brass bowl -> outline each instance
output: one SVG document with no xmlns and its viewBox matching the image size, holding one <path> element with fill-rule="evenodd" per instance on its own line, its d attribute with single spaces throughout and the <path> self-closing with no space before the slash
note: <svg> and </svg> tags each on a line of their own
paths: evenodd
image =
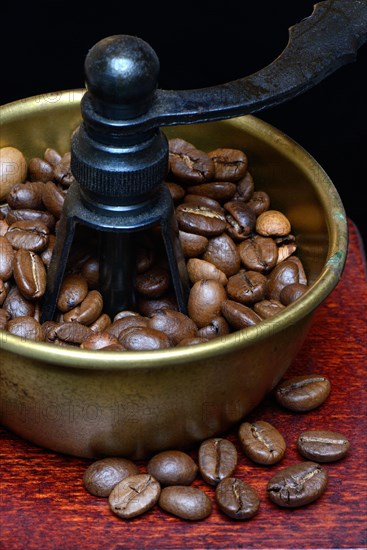
<svg viewBox="0 0 367 550">
<path fill-rule="evenodd" d="M 30 342 L 0 331 L 1 359 L 0 372 L 1 422 L 18 435 L 48 449 L 77 456 L 92 457 L 120 455 L 136 459 L 147 457 L 160 450 L 172 448 L 183 449 L 223 431 L 244 418 L 282 378 L 305 339 L 314 311 L 338 283 L 344 266 L 347 249 L 347 228 L 344 210 L 336 189 L 321 167 L 305 150 L 281 132 L 252 115 L 219 122 L 164 128 L 168 137 L 180 136 L 207 151 L 219 146 L 242 148 L 248 153 L 256 188 L 269 192 L 273 208 L 282 210 L 290 220 L 298 243 L 298 251 L 312 286 L 303 297 L 280 314 L 258 325 L 200 345 L 150 352 L 98 352 L 60 348 L 50 344 Z M 69 150 L 70 137 L 80 120 L 80 100 L 85 90 L 71 90 L 17 101 L 1 108 L 1 146 L 12 145 L 22 150 L 27 157 L 42 156 L 46 147 L 53 147 L 62 153 Z"/>
</svg>

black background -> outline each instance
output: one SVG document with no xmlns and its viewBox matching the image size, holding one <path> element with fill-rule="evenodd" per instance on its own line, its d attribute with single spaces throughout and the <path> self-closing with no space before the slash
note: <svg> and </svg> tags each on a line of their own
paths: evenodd
<svg viewBox="0 0 367 550">
<path fill-rule="evenodd" d="M 1 43 L 1 75 L 0 100 L 1 104 L 37 94 L 84 86 L 83 63 L 88 50 L 99 40 L 112 34 L 133 34 L 145 40 L 156 50 L 161 65 L 159 87 L 169 89 L 195 88 L 218 84 L 250 74 L 271 62 L 284 48 L 288 39 L 288 28 L 311 14 L 314 2 L 309 0 L 247 1 L 171 2 L 113 2 L 74 4 L 43 2 L 21 5 L 12 2 L 2 6 Z M 356 62 L 344 66 L 308 92 L 277 107 L 260 112 L 256 116 L 272 124 L 290 136 L 312 154 L 330 176 L 342 199 L 348 216 L 357 224 L 363 238 L 367 239 L 367 211 L 365 198 L 367 158 L 366 101 L 367 44 L 359 49 Z"/>
</svg>

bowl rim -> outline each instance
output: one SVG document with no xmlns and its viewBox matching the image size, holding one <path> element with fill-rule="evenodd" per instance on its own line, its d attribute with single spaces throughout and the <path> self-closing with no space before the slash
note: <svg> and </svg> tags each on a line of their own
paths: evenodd
<svg viewBox="0 0 367 550">
<path fill-rule="evenodd" d="M 34 360 L 50 364 L 72 368 L 96 370 L 121 370 L 158 368 L 218 357 L 252 345 L 294 324 L 311 313 L 330 293 L 338 283 L 344 268 L 348 249 L 348 234 L 346 214 L 338 192 L 327 174 L 310 153 L 290 137 L 268 123 L 252 115 L 223 120 L 244 127 L 284 154 L 286 150 L 292 152 L 292 160 L 307 173 L 312 181 L 317 173 L 317 184 L 314 189 L 327 215 L 326 222 L 329 235 L 329 244 L 326 262 L 318 277 L 303 296 L 280 313 L 254 326 L 245 328 L 201 344 L 150 351 L 111 351 L 107 352 L 60 347 L 50 343 L 30 341 L 0 330 L 0 349 Z M 39 101 L 40 95 L 18 100 L 0 107 L 0 118 L 2 123 L 13 117 L 15 112 L 25 116 L 34 109 L 34 102 L 38 103 L 38 109 L 47 110 L 54 108 L 65 108 L 65 104 L 79 103 L 86 90 L 76 89 L 49 93 L 48 97 L 57 98 L 57 101 Z"/>
</svg>

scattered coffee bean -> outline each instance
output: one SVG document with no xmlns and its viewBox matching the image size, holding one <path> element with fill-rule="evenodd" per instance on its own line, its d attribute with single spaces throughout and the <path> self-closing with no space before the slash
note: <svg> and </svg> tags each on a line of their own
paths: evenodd
<svg viewBox="0 0 367 550">
<path fill-rule="evenodd" d="M 108 498 L 110 508 L 114 514 L 122 518 L 129 519 L 142 514 L 151 509 L 158 501 L 161 491 L 159 483 L 152 475 L 146 474 L 138 474 L 128 476 L 114 486 Z"/>
<path fill-rule="evenodd" d="M 110 457 L 112 458 L 106 458 L 93 462 L 87 469 L 84 474 L 83 479 L 84 486 L 88 492 L 95 496 L 102 497 L 108 497 L 115 486 L 121 481 L 127 477 L 139 474 L 139 468 L 131 461 L 124 458 Z"/>
<path fill-rule="evenodd" d="M 229 477 L 222 480 L 218 485 L 216 489 L 215 496 L 217 504 L 220 510 L 228 516 L 237 520 L 246 520 L 251 518 L 257 514 L 260 506 L 260 500 L 257 492 L 249 484 L 238 478 L 233 477 Z"/>
<path fill-rule="evenodd" d="M 323 494 L 326 489 L 328 481 L 328 475 L 325 469 L 315 462 L 308 461 L 291 465 L 277 472 L 269 481 L 267 487 L 267 493 L 272 502 L 282 507 L 290 508 L 303 506 L 309 504 L 317 499 Z"/>
<path fill-rule="evenodd" d="M 153 456 L 149 461 L 147 465 L 147 471 L 162 485 L 168 486 L 177 485 L 183 485 L 187 486 L 191 484 L 196 477 L 198 471 L 198 467 L 192 458 L 187 453 L 176 450 L 170 451 L 163 451 Z"/>
<path fill-rule="evenodd" d="M 159 499 L 159 506 L 167 512 L 183 519 L 195 521 L 202 520 L 209 516 L 212 510 L 212 504 L 210 499 L 205 492 L 195 487 L 190 487 L 181 485 L 183 486 L 170 486 L 162 489 Z"/>
<path fill-rule="evenodd" d="M 207 440 L 206 440 L 200 445 L 198 457 L 200 474 L 207 483 L 211 485 L 215 485 L 225 478 L 231 476 L 237 465 L 237 451 L 235 445 L 229 440 L 222 438 L 212 438 Z"/>
<path fill-rule="evenodd" d="M 325 430 L 308 430 L 301 433 L 297 441 L 297 448 L 299 452 L 304 458 L 322 463 L 335 461 L 345 457 L 349 449 L 350 444 L 347 438 L 341 433 Z"/>
<path fill-rule="evenodd" d="M 239 438 L 244 454 L 254 462 L 265 465 L 271 465 L 280 461 L 284 456 L 286 449 L 286 444 L 284 439 L 280 432 L 271 424 L 265 421 L 260 420 L 253 422 L 245 422 L 240 425 L 239 432 Z"/>
<path fill-rule="evenodd" d="M 331 388 L 329 380 L 324 376 L 315 374 L 307 375 L 297 376 L 279 383 L 275 389 L 275 396 L 278 403 L 286 408 L 296 412 L 306 412 L 319 406 L 325 401 L 329 394 Z"/>
</svg>

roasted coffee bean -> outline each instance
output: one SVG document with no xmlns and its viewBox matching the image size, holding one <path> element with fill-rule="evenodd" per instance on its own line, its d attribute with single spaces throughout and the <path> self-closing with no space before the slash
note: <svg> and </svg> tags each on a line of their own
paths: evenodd
<svg viewBox="0 0 367 550">
<path fill-rule="evenodd" d="M 162 485 L 168 486 L 177 485 L 183 485 L 188 486 L 193 482 L 197 475 L 198 467 L 190 455 L 184 452 L 176 450 L 170 450 L 166 451 L 163 451 L 153 456 L 149 461 L 147 465 L 147 472 L 153 476 Z"/>
<path fill-rule="evenodd" d="M 49 212 L 42 210 L 37 210 L 27 208 L 29 209 L 24 209 L 10 210 L 7 215 L 6 219 L 9 225 L 21 220 L 28 220 L 36 222 L 42 222 L 48 227 L 50 231 L 54 230 L 56 222 L 56 218 Z"/>
<path fill-rule="evenodd" d="M 239 330 L 247 327 L 256 325 L 262 320 L 260 316 L 256 313 L 249 307 L 235 301 L 228 299 L 223 301 L 221 309 L 222 314 L 227 321 L 235 330 Z"/>
<path fill-rule="evenodd" d="M 137 275 L 135 279 L 135 288 L 138 293 L 147 298 L 157 298 L 163 295 L 169 289 L 170 283 L 170 275 L 168 270 L 160 266 L 152 266 L 150 269 L 143 273 Z"/>
<path fill-rule="evenodd" d="M 223 205 L 228 215 L 226 215 L 226 219 L 229 224 L 228 232 L 231 231 L 230 235 L 238 240 L 244 239 L 250 235 L 254 231 L 256 223 L 256 216 L 253 210 L 242 201 L 231 200 Z"/>
<path fill-rule="evenodd" d="M 84 341 L 89 337 L 94 334 L 90 328 L 78 322 L 66 322 L 61 324 L 55 329 L 55 333 L 56 337 L 64 342 L 69 343 L 76 344 L 80 344 Z"/>
<path fill-rule="evenodd" d="M 44 336 L 45 341 L 48 342 L 54 342 L 57 337 L 55 331 L 60 325 L 61 324 L 55 321 L 46 321 L 41 325 Z"/>
<path fill-rule="evenodd" d="M 254 304 L 254 310 L 262 319 L 266 319 L 271 317 L 278 313 L 279 313 L 285 309 L 285 307 L 280 301 L 274 300 L 263 300 Z"/>
<path fill-rule="evenodd" d="M 72 322 L 76 321 L 83 324 L 88 325 L 92 323 L 101 315 L 103 307 L 103 300 L 102 296 L 100 292 L 96 290 L 91 290 L 80 304 L 74 308 L 70 310 L 64 314 L 64 322 Z"/>
<path fill-rule="evenodd" d="M 158 501 L 161 491 L 158 481 L 148 474 L 136 474 L 125 478 L 114 486 L 108 498 L 111 511 L 119 517 L 127 519 L 138 516 L 151 509 Z"/>
<path fill-rule="evenodd" d="M 119 335 L 119 341 L 126 349 L 140 351 L 148 350 L 165 349 L 171 347 L 171 344 L 168 336 L 163 332 L 147 327 L 131 327 L 122 331 Z"/>
<path fill-rule="evenodd" d="M 14 261 L 14 256 L 15 256 L 13 248 L 11 244 L 7 238 L 3 236 L 0 236 L 0 279 L 6 281 L 11 278 L 13 273 Z"/>
<path fill-rule="evenodd" d="M 58 164 L 59 164 L 62 158 L 60 154 L 55 149 L 51 148 L 47 148 L 44 153 L 44 157 L 45 161 L 49 163 L 52 167 L 54 167 Z"/>
<path fill-rule="evenodd" d="M 50 181 L 46 183 L 42 185 L 44 185 L 42 193 L 42 201 L 44 205 L 56 218 L 60 218 L 64 201 L 65 196 L 60 190 L 54 182 Z"/>
<path fill-rule="evenodd" d="M 229 324 L 223 316 L 218 316 L 211 320 L 209 324 L 199 329 L 198 334 L 201 337 L 208 339 L 208 340 L 229 334 L 230 330 Z"/>
<path fill-rule="evenodd" d="M 286 444 L 284 439 L 280 432 L 271 424 L 265 421 L 260 420 L 253 422 L 245 422 L 240 425 L 239 432 L 239 437 L 242 449 L 245 455 L 254 462 L 265 465 L 272 465 L 280 461 L 284 456 L 286 449 Z"/>
<path fill-rule="evenodd" d="M 268 210 L 270 206 L 270 197 L 266 192 L 262 191 L 254 191 L 251 197 L 246 204 L 253 209 L 257 217 L 264 212 Z"/>
<path fill-rule="evenodd" d="M 335 461 L 345 457 L 348 452 L 350 445 L 349 441 L 344 435 L 337 432 L 326 430 L 307 430 L 300 434 L 297 441 L 297 448 L 300 454 L 305 458 L 309 460 L 323 463 Z"/>
<path fill-rule="evenodd" d="M 326 400 L 329 395 L 331 387 L 330 382 L 325 376 L 314 374 L 293 377 L 278 384 L 275 389 L 275 396 L 278 403 L 286 408 L 296 412 L 306 412 L 320 406 Z"/>
<path fill-rule="evenodd" d="M 104 332 L 112 323 L 111 319 L 108 314 L 104 313 L 102 313 L 93 323 L 89 325 L 89 328 L 95 332 Z"/>
<path fill-rule="evenodd" d="M 235 198 L 241 200 L 246 201 L 250 200 L 253 194 L 254 190 L 254 180 L 250 172 L 249 173 L 248 169 L 244 177 L 240 179 L 237 183 L 237 189 Z"/>
<path fill-rule="evenodd" d="M 76 307 L 78 305 L 85 299 L 88 293 L 88 287 L 86 279 L 80 275 L 71 274 L 64 277 L 60 290 L 57 302 L 57 306 L 62 313 L 65 313 Z"/>
<path fill-rule="evenodd" d="M 236 191 L 236 185 L 233 183 L 227 181 L 225 182 L 216 182 L 204 183 L 193 186 L 187 187 L 187 192 L 194 195 L 205 196 L 215 200 L 219 202 L 219 203 L 228 201 L 232 199 Z"/>
<path fill-rule="evenodd" d="M 10 317 L 8 313 L 5 309 L 1 308 L 0 311 L 0 330 L 6 330 L 7 323 Z"/>
<path fill-rule="evenodd" d="M 0 219 L 0 236 L 4 236 L 7 232 L 9 227 L 9 225 L 5 219 Z"/>
<path fill-rule="evenodd" d="M 241 150 L 230 148 L 218 148 L 209 152 L 208 155 L 213 161 L 214 165 L 214 179 L 221 181 L 228 181 L 236 182 L 245 176 L 248 165 L 248 159 L 246 154 Z"/>
<path fill-rule="evenodd" d="M 277 210 L 268 210 L 259 215 L 256 221 L 256 230 L 260 235 L 267 236 L 273 236 L 275 237 L 284 236 L 290 233 L 291 229 L 291 224 L 287 217 L 281 212 Z"/>
<path fill-rule="evenodd" d="M 54 179 L 64 187 L 69 187 L 75 180 L 71 171 L 70 164 L 71 157 L 71 153 L 69 151 L 63 155 L 58 163 L 54 165 Z"/>
<path fill-rule="evenodd" d="M 267 278 L 258 271 L 252 271 L 240 270 L 237 274 L 230 277 L 226 288 L 227 292 L 229 298 L 234 300 L 243 304 L 252 304 L 265 298 L 265 294 L 267 286 Z"/>
<path fill-rule="evenodd" d="M 8 293 L 3 304 L 3 308 L 8 312 L 10 318 L 13 319 L 20 317 L 33 317 L 35 313 L 35 303 L 28 300 L 21 294 L 16 286 L 13 286 Z"/>
<path fill-rule="evenodd" d="M 143 273 L 149 270 L 153 265 L 155 258 L 155 252 L 152 247 L 142 244 L 137 248 L 135 262 L 136 268 L 136 272 L 139 274 Z"/>
<path fill-rule="evenodd" d="M 198 183 L 211 180 L 214 174 L 214 165 L 207 153 L 197 148 L 191 143 L 179 138 L 169 139 L 169 168 L 171 173 L 177 178 L 184 183 Z"/>
<path fill-rule="evenodd" d="M 86 280 L 88 285 L 88 288 L 92 290 L 98 290 L 99 280 L 99 261 L 96 257 L 91 257 L 86 260 L 83 263 L 80 273 Z"/>
<path fill-rule="evenodd" d="M 185 338 L 179 341 L 177 345 L 178 346 L 182 347 L 183 346 L 191 346 L 200 344 L 208 342 L 209 340 L 208 338 L 197 336 L 198 337 L 186 338 Z"/>
<path fill-rule="evenodd" d="M 118 318 L 107 328 L 107 332 L 116 337 L 118 337 L 122 331 L 128 328 L 133 327 L 148 327 L 148 318 L 145 317 L 138 314 L 126 315 L 128 316 Z"/>
<path fill-rule="evenodd" d="M 4 302 L 7 295 L 7 291 L 5 285 L 5 284 L 1 278 L 0 281 L 0 307 L 2 306 Z"/>
<path fill-rule="evenodd" d="M 269 273 L 276 265 L 278 256 L 278 248 L 273 239 L 256 235 L 238 244 L 238 249 L 242 263 L 247 270 L 258 271 L 265 274 Z"/>
<path fill-rule="evenodd" d="M 185 190 L 182 186 L 177 183 L 173 182 L 166 182 L 166 184 L 170 192 L 174 204 L 177 204 L 183 200 L 185 196 L 186 191 Z"/>
<path fill-rule="evenodd" d="M 187 194 L 184 199 L 183 203 L 187 203 L 198 206 L 207 208 L 211 210 L 217 211 L 223 214 L 224 213 L 224 209 L 218 201 L 210 197 L 197 194 Z"/>
<path fill-rule="evenodd" d="M 37 157 L 33 157 L 35 158 L 30 159 L 28 166 L 28 175 L 30 180 L 38 182 L 39 181 L 45 183 L 50 180 L 54 179 L 54 174 L 53 167 L 44 159 Z"/>
<path fill-rule="evenodd" d="M 14 147 L 8 146 L 0 148 L 0 202 L 2 202 L 6 197 L 9 191 L 13 185 L 24 181 L 27 174 L 27 162 L 22 152 Z"/>
<path fill-rule="evenodd" d="M 13 248 L 18 249 L 23 248 L 35 252 L 39 252 L 45 249 L 48 243 L 49 231 L 48 227 L 43 222 L 27 220 L 21 220 L 12 224 L 7 232 L 6 237 L 11 244 Z"/>
<path fill-rule="evenodd" d="M 196 338 L 198 335 L 198 329 L 194 321 L 188 316 L 178 311 L 166 308 L 162 308 L 154 313 L 153 314 L 148 321 L 148 326 L 154 329 L 165 333 L 169 338 L 172 345 L 176 345 L 185 338 Z"/>
<path fill-rule="evenodd" d="M 163 510 L 182 519 L 195 521 L 202 520 L 209 516 L 212 510 L 212 504 L 210 499 L 205 492 L 195 487 L 190 487 L 177 485 L 175 486 L 164 487 L 161 492 L 158 503 Z"/>
<path fill-rule="evenodd" d="M 15 255 L 14 268 L 14 278 L 19 290 L 24 297 L 30 299 L 40 298 L 44 295 L 46 288 L 46 270 L 41 258 L 35 253 L 25 249 L 18 249 Z"/>
<path fill-rule="evenodd" d="M 50 234 L 49 236 L 47 245 L 45 249 L 41 252 L 40 256 L 45 266 L 48 268 L 50 264 L 56 239 L 56 237 L 54 234 Z"/>
<path fill-rule="evenodd" d="M 28 182 L 24 183 L 20 183 L 12 186 L 6 198 L 9 206 L 13 209 L 34 209 L 38 210 L 43 208 L 42 196 L 44 185 L 42 182 Z"/>
<path fill-rule="evenodd" d="M 225 233 L 217 237 L 211 238 L 205 251 L 202 256 L 203 259 L 213 264 L 224 273 L 228 278 L 236 273 L 237 273 L 240 268 L 241 262 L 240 256 L 236 245 L 231 237 Z"/>
<path fill-rule="evenodd" d="M 192 205 L 189 203 L 179 205 L 176 209 L 176 216 L 179 227 L 179 229 L 186 232 L 193 233 L 206 237 L 213 237 L 221 234 L 225 230 L 226 222 L 224 215 L 216 211 L 203 207 Z"/>
<path fill-rule="evenodd" d="M 6 328 L 7 331 L 12 334 L 20 337 L 23 339 L 35 341 L 39 342 L 44 341 L 44 334 L 40 323 L 30 316 L 19 316 L 8 321 Z"/>
<path fill-rule="evenodd" d="M 302 297 L 308 289 L 307 285 L 299 283 L 292 283 L 292 284 L 285 286 L 281 291 L 279 296 L 281 303 L 286 306 L 292 303 Z"/>
<path fill-rule="evenodd" d="M 290 508 L 303 506 L 309 504 L 319 498 L 324 492 L 327 486 L 328 480 L 328 475 L 325 469 L 315 462 L 308 461 L 291 465 L 277 472 L 270 480 L 267 486 L 267 493 L 272 502 L 282 507 Z"/>
<path fill-rule="evenodd" d="M 238 459 L 236 447 L 232 442 L 227 439 L 221 438 L 212 438 L 206 440 L 200 445 L 198 453 L 199 471 L 205 482 L 211 485 L 216 485 L 223 479 L 231 476 L 236 468 Z"/>
<path fill-rule="evenodd" d="M 307 285 L 308 281 L 306 273 L 303 265 L 300 259 L 296 256 L 292 255 L 286 260 L 289 262 L 293 262 L 298 268 L 298 283 L 303 284 Z"/>
<path fill-rule="evenodd" d="M 260 506 L 260 500 L 257 492 L 249 484 L 238 478 L 233 477 L 229 477 L 222 480 L 218 485 L 215 492 L 215 496 L 218 507 L 223 513 L 232 518 L 238 520 L 246 520 L 251 518 L 256 515 Z"/>
<path fill-rule="evenodd" d="M 227 297 L 226 292 L 221 283 L 215 280 L 199 280 L 191 288 L 188 300 L 187 309 L 189 315 L 199 328 L 206 326 L 215 318 L 220 314 L 222 303 Z"/>
<path fill-rule="evenodd" d="M 280 300 L 280 294 L 283 288 L 288 285 L 295 283 L 299 283 L 299 270 L 297 265 L 289 259 L 277 265 L 271 272 L 268 277 L 267 292 L 267 298 L 270 299 Z"/>
<path fill-rule="evenodd" d="M 157 311 L 164 308 L 173 309 L 178 309 L 176 300 L 175 295 L 171 293 L 156 299 L 144 299 L 140 297 L 137 302 L 138 309 L 143 316 L 149 317 L 153 315 Z"/>
<path fill-rule="evenodd" d="M 224 286 L 227 284 L 228 280 L 225 274 L 215 266 L 211 263 L 201 259 L 197 258 L 192 258 L 188 260 L 187 265 L 186 265 L 189 278 L 192 284 L 199 280 L 204 279 L 213 279 L 218 281 Z"/>
<path fill-rule="evenodd" d="M 192 233 L 188 233 L 183 231 L 179 231 L 179 237 L 183 253 L 186 258 L 191 258 L 199 256 L 204 253 L 207 247 L 209 240 L 205 237 L 201 235 L 197 235 Z"/>
<path fill-rule="evenodd" d="M 86 470 L 83 477 L 83 482 L 84 486 L 88 492 L 95 496 L 102 497 L 108 497 L 115 486 L 125 478 L 139 474 L 139 469 L 133 462 L 124 458 L 112 457 L 98 460 L 92 463 Z"/>
<path fill-rule="evenodd" d="M 279 263 L 287 259 L 296 251 L 297 247 L 294 243 L 289 243 L 279 246 L 278 247 L 278 254 L 277 263 Z"/>
</svg>

